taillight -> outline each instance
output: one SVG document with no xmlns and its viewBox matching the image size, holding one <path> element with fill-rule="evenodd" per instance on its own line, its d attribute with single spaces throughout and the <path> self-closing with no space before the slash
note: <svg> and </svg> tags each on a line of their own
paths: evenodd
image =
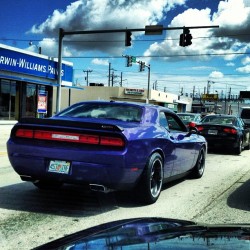
<svg viewBox="0 0 250 250">
<path fill-rule="evenodd" d="M 120 146 L 120 147 L 124 146 L 124 141 L 120 138 L 111 137 L 107 137 L 101 136 L 100 139 L 100 143 L 101 145 L 114 146 Z"/>
<path fill-rule="evenodd" d="M 122 138 L 114 137 L 103 136 L 87 134 L 69 133 L 65 132 L 53 131 L 33 130 L 29 129 L 18 129 L 16 132 L 16 137 L 29 138 L 31 138 L 43 140 L 62 141 L 67 142 L 72 142 L 86 144 L 100 145 L 107 146 L 113 146 L 122 147 L 126 144 Z"/>
<path fill-rule="evenodd" d="M 16 136 L 18 137 L 29 138 L 33 138 L 33 130 L 29 129 L 18 129 L 16 132 Z"/>
<path fill-rule="evenodd" d="M 80 142 L 82 143 L 95 144 L 99 144 L 100 141 L 99 136 L 91 135 L 80 135 Z"/>
<path fill-rule="evenodd" d="M 224 128 L 223 131 L 230 134 L 237 134 L 237 130 L 233 128 Z"/>
<path fill-rule="evenodd" d="M 202 126 L 197 125 L 196 127 L 198 131 L 200 131 L 204 130 L 204 127 Z"/>
</svg>

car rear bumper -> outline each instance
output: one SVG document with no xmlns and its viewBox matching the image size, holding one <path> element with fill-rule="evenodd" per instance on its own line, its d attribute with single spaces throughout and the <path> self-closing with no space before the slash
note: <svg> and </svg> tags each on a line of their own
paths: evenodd
<svg viewBox="0 0 250 250">
<path fill-rule="evenodd" d="M 127 152 L 120 152 L 116 151 L 107 153 L 107 151 L 85 151 L 84 153 L 80 150 L 74 150 L 59 148 L 58 149 L 54 148 L 35 147 L 24 145 L 20 151 L 20 145 L 14 144 L 13 145 L 10 140 L 7 145 L 9 159 L 12 166 L 17 173 L 21 176 L 29 177 L 30 180 L 53 180 L 65 183 L 78 184 L 91 184 L 102 185 L 108 188 L 116 190 L 128 190 L 133 188 L 137 182 L 143 170 L 145 163 L 134 160 L 133 164 L 128 160 Z M 50 162 L 54 160 L 65 161 L 70 162 L 69 174 L 50 172 L 49 169 Z"/>
<path fill-rule="evenodd" d="M 206 138 L 208 145 L 208 149 L 212 147 L 213 148 L 218 148 L 225 149 L 223 148 L 232 149 L 238 146 L 239 142 L 237 139 L 233 138 L 212 138 L 206 137 Z"/>
</svg>

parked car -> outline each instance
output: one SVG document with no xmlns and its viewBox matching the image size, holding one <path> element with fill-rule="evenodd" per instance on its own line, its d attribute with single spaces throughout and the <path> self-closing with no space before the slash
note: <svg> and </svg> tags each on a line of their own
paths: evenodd
<svg viewBox="0 0 250 250">
<path fill-rule="evenodd" d="M 250 229 L 249 224 L 219 225 L 214 225 L 197 223 L 190 221 L 156 217 L 145 217 L 143 218 L 135 218 L 119 220 L 106 223 L 73 233 L 34 248 L 34 250 L 45 250 L 52 249 L 56 250 L 67 249 L 71 250 L 78 249 L 128 249 L 132 250 L 145 249 L 227 249 L 249 249 Z"/>
<path fill-rule="evenodd" d="M 218 114 L 216 115 L 208 115 L 203 118 L 200 124 L 196 126 L 200 134 L 204 136 L 208 143 L 208 148 L 214 148 L 227 149 L 232 150 L 236 154 L 240 154 L 243 149 L 250 149 L 250 143 L 249 138 L 250 130 L 244 123 L 242 119 L 233 115 L 224 115 Z"/>
<path fill-rule="evenodd" d="M 201 120 L 201 114 L 199 113 L 177 113 L 178 115 L 187 127 L 188 125 L 189 127 L 190 122 L 195 123 L 193 124 L 198 124 Z"/>
<path fill-rule="evenodd" d="M 194 131 L 189 131 L 177 115 L 169 109 L 152 105 L 109 101 L 90 101 L 75 104 L 51 118 L 40 119 L 36 118 L 23 118 L 13 128 L 7 146 L 9 159 L 14 169 L 24 181 L 31 181 L 39 188 L 52 188 L 59 187 L 64 183 L 82 184 L 87 182 L 92 190 L 106 192 L 114 190 L 133 190 L 147 204 L 153 203 L 158 199 L 164 182 L 182 177 L 190 173 L 196 178 L 202 177 L 204 171 L 207 148 L 206 140 Z"/>
</svg>

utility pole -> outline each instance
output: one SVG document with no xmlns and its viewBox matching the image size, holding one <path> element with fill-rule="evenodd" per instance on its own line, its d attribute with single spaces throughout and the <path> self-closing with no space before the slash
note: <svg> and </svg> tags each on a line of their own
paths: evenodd
<svg viewBox="0 0 250 250">
<path fill-rule="evenodd" d="M 86 79 L 87 85 L 88 86 L 89 85 L 88 78 L 88 74 L 92 72 L 94 70 L 83 70 L 84 73 L 87 73 L 87 75 L 85 79 Z"/>
<path fill-rule="evenodd" d="M 110 87 L 110 83 L 111 73 L 111 63 L 109 63 L 109 69 L 108 73 L 109 71 L 108 76 L 108 87 Z"/>
<path fill-rule="evenodd" d="M 146 103 L 149 103 L 149 97 L 150 83 L 150 63 L 149 65 L 145 65 L 148 69 L 148 83 L 147 94 L 147 98 Z"/>
</svg>

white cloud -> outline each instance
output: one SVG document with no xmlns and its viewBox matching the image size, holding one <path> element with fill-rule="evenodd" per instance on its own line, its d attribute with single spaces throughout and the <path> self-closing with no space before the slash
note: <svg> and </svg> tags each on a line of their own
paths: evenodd
<svg viewBox="0 0 250 250">
<path fill-rule="evenodd" d="M 241 63 L 244 65 L 250 64 L 250 57 L 248 56 L 244 58 L 241 60 Z"/>
<path fill-rule="evenodd" d="M 91 63 L 97 65 L 102 65 L 106 66 L 109 65 L 109 61 L 107 60 L 105 60 L 96 58 L 92 60 Z"/>
<path fill-rule="evenodd" d="M 212 15 L 210 9 L 208 8 L 200 10 L 196 9 L 189 9 L 180 14 L 173 19 L 170 25 L 172 27 L 193 26 L 197 26 L 197 20 L 199 20 L 199 26 L 206 26 L 219 25 L 219 28 L 207 29 L 189 29 L 193 37 L 191 46 L 184 47 L 180 47 L 178 39 L 182 30 L 168 32 L 165 41 L 152 44 L 145 52 L 145 56 L 156 55 L 167 55 L 170 57 L 165 57 L 165 60 L 183 60 L 183 56 L 188 55 L 190 60 L 205 60 L 210 59 L 212 55 L 220 54 L 226 60 L 232 60 L 244 53 L 250 48 L 249 44 L 250 40 L 250 36 L 245 35 L 249 33 L 250 27 L 250 8 L 245 6 L 243 0 L 229 0 L 227 1 L 219 1 L 218 11 Z M 198 56 L 192 57 L 193 54 Z M 179 56 L 172 57 L 177 54 Z"/>
<path fill-rule="evenodd" d="M 150 1 L 144 0 L 116 0 L 112 1 L 106 0 L 95 0 L 89 1 L 83 0 L 79 0 L 68 5 L 65 11 L 55 10 L 43 23 L 34 25 L 31 29 L 30 32 L 34 34 L 43 34 L 48 37 L 58 37 L 59 28 L 62 28 L 66 31 L 93 30 L 125 29 L 138 28 L 142 28 L 146 25 L 156 24 L 164 18 L 163 14 L 177 5 L 181 5 L 185 4 L 186 0 L 154 0 Z M 105 34 L 77 35 L 67 37 L 67 39 L 71 39 L 84 41 L 80 43 L 71 43 L 70 46 L 79 51 L 94 50 L 99 50 L 107 53 L 112 52 L 113 54 L 120 55 L 124 49 L 124 34 L 120 33 L 107 33 Z M 113 41 L 123 41 L 121 42 L 111 42 Z"/>
<path fill-rule="evenodd" d="M 223 78 L 224 74 L 223 76 L 223 73 L 217 71 L 213 71 L 209 76 L 209 77 L 214 79 L 215 78 Z"/>
<path fill-rule="evenodd" d="M 229 62 L 225 65 L 227 66 L 231 66 L 229 67 L 235 66 L 235 63 L 231 62 Z"/>
<path fill-rule="evenodd" d="M 238 72 L 245 73 L 250 73 L 250 64 L 243 67 L 240 67 L 236 69 Z"/>
</svg>

